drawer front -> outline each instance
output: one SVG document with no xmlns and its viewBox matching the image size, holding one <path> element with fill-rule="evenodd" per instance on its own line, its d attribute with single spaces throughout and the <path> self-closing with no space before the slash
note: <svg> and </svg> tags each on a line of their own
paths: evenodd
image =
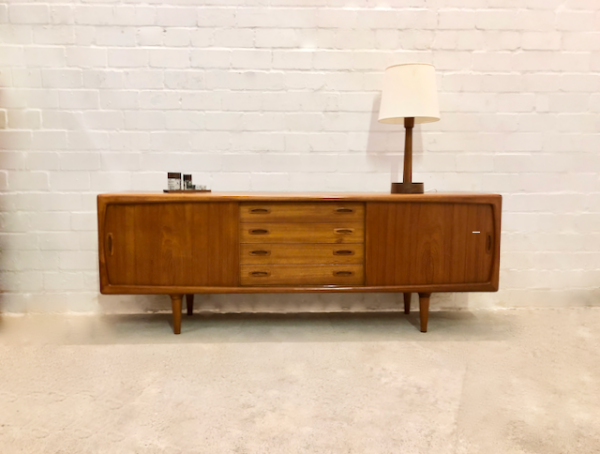
<svg viewBox="0 0 600 454">
<path fill-rule="evenodd" d="M 364 285 L 364 271 L 362 265 L 351 264 L 353 265 L 241 265 L 240 285 L 249 286 L 282 285 L 336 285 L 340 286 L 353 285 Z"/>
<path fill-rule="evenodd" d="M 241 230 L 240 235 L 241 243 L 331 243 L 335 244 L 356 243 L 364 243 L 364 223 L 338 222 L 334 223 L 242 223 L 240 226 Z"/>
<path fill-rule="evenodd" d="M 262 223 L 269 222 L 296 222 L 300 223 L 323 222 L 363 222 L 365 210 L 364 204 L 355 202 L 349 203 L 334 202 L 300 203 L 280 202 L 278 203 L 244 203 L 240 204 L 240 220 L 243 222 L 257 222 Z"/>
<path fill-rule="evenodd" d="M 242 265 L 263 264 L 362 264 L 364 256 L 364 244 L 358 244 L 337 245 L 323 244 L 260 244 L 242 244 L 240 250 L 240 262 Z"/>
</svg>

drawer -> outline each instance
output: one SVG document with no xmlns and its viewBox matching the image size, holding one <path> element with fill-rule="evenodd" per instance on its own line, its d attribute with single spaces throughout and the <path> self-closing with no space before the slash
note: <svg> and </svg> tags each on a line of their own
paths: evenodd
<svg viewBox="0 0 600 454">
<path fill-rule="evenodd" d="M 363 203 L 355 202 L 350 203 L 334 202 L 320 202 L 306 203 L 278 202 L 276 203 L 244 203 L 240 204 L 240 221 L 245 222 L 300 222 L 304 223 L 313 222 L 329 222 L 350 221 L 363 222 L 365 210 Z"/>
<path fill-rule="evenodd" d="M 331 243 L 335 244 L 354 243 L 364 243 L 364 223 L 336 222 L 330 223 L 244 223 L 240 224 L 240 237 L 241 243 Z"/>
<path fill-rule="evenodd" d="M 364 273 L 362 265 L 352 264 L 354 265 L 242 265 L 241 269 L 240 284 L 246 286 L 283 285 L 336 285 L 340 286 L 351 285 L 363 285 L 364 281 Z"/>
<path fill-rule="evenodd" d="M 259 264 L 362 264 L 364 257 L 364 244 L 358 244 L 337 245 L 325 244 L 260 244 L 242 244 L 240 248 L 240 262 L 242 265 Z"/>
</svg>

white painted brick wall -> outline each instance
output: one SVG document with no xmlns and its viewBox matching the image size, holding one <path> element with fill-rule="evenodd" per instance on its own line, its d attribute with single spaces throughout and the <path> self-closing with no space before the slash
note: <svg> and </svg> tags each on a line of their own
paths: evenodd
<svg viewBox="0 0 600 454">
<path fill-rule="evenodd" d="M 415 179 L 433 191 L 486 191 L 504 195 L 501 289 L 497 294 L 437 295 L 434 304 L 439 307 L 541 306 L 598 304 L 600 294 L 600 2 L 593 0 L 354 0 L 151 0 L 37 1 L 13 0 L 0 7 L 0 140 L 0 311 L 113 311 L 169 307 L 164 297 L 98 297 L 95 194 L 123 190 L 162 190 L 167 170 L 193 172 L 196 181 L 215 190 L 342 191 L 386 191 L 401 171 L 403 130 L 376 122 L 383 70 L 389 64 L 413 61 L 431 62 L 437 66 L 442 121 L 416 128 Z M 283 310 L 397 307 L 396 295 L 287 295 Z M 202 306 L 219 310 L 282 309 L 279 296 L 207 296 Z"/>
</svg>

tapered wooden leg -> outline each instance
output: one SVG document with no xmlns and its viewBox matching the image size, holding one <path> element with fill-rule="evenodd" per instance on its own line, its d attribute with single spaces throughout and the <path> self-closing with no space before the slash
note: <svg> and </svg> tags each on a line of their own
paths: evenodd
<svg viewBox="0 0 600 454">
<path fill-rule="evenodd" d="M 419 293 L 420 318 L 421 332 L 427 332 L 428 316 L 429 310 L 429 304 L 431 293 Z"/>
<path fill-rule="evenodd" d="M 174 334 L 180 334 L 181 330 L 181 322 L 182 300 L 182 295 L 170 295 L 172 304 L 173 324 L 173 328 Z"/>
<path fill-rule="evenodd" d="M 411 303 L 411 298 L 412 294 L 410 293 L 405 293 L 403 294 L 404 298 L 404 312 L 405 314 L 409 314 L 410 313 Z"/>
<path fill-rule="evenodd" d="M 187 314 L 188 316 L 192 316 L 193 315 L 194 301 L 194 294 L 187 294 L 186 297 Z"/>
</svg>

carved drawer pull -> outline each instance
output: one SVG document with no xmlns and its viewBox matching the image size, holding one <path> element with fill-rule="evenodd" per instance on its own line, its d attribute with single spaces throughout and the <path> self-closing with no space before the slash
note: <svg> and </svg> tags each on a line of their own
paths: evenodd
<svg viewBox="0 0 600 454">
<path fill-rule="evenodd" d="M 268 208 L 254 208 L 250 209 L 250 211 L 251 214 L 267 214 L 271 212 L 272 211 Z"/>
<path fill-rule="evenodd" d="M 338 234 L 350 234 L 354 232 L 354 229 L 344 228 L 338 228 L 334 229 L 334 232 Z"/>
<path fill-rule="evenodd" d="M 108 233 L 107 238 L 107 242 L 108 252 L 111 257 L 114 253 L 113 248 L 113 235 L 112 233 Z"/>
<path fill-rule="evenodd" d="M 250 252 L 250 255 L 255 256 L 270 256 L 270 251 L 266 250 L 254 250 Z"/>
<path fill-rule="evenodd" d="M 354 211 L 354 209 L 345 207 L 338 207 L 340 208 L 336 208 L 335 212 L 338 213 L 353 213 Z"/>
<path fill-rule="evenodd" d="M 270 276 L 270 272 L 264 271 L 254 271 L 250 273 L 251 276 L 256 277 L 266 277 Z"/>
<path fill-rule="evenodd" d="M 250 229 L 249 232 L 250 234 L 255 235 L 264 235 L 269 234 L 269 230 L 265 229 Z"/>
<path fill-rule="evenodd" d="M 333 255 L 342 256 L 347 256 L 354 255 L 355 253 L 354 251 L 350 250 L 335 250 L 334 252 L 333 250 Z"/>
<path fill-rule="evenodd" d="M 486 252 L 491 252 L 492 246 L 492 238 L 491 234 L 488 234 L 487 237 Z"/>
<path fill-rule="evenodd" d="M 354 273 L 350 271 L 337 271 L 333 272 L 333 275 L 337 277 L 348 277 L 353 275 Z"/>
</svg>

